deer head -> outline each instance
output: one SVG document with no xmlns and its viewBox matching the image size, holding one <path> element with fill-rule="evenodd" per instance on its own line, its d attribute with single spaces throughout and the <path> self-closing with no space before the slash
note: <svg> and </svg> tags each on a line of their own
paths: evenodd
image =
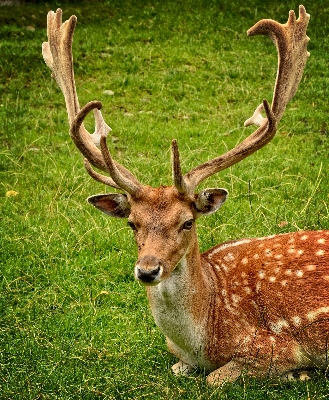
<svg viewBox="0 0 329 400">
<path fill-rule="evenodd" d="M 270 37 L 278 50 L 278 69 L 271 106 L 265 99 L 252 116 L 245 122 L 245 126 L 253 124 L 260 126 L 253 133 L 234 148 L 226 153 L 195 167 L 185 174 L 182 173 L 178 148 L 176 139 L 172 141 L 172 162 L 173 186 L 167 187 L 152 188 L 139 182 L 133 174 L 113 159 L 107 146 L 106 137 L 110 129 L 104 121 L 100 111 L 102 104 L 93 100 L 80 110 L 74 79 L 72 51 L 73 34 L 76 24 L 75 15 L 62 24 L 62 13 L 60 9 L 55 12 L 49 12 L 47 28 L 48 42 L 43 44 L 43 57 L 64 95 L 70 124 L 70 135 L 76 146 L 85 158 L 85 166 L 89 174 L 96 180 L 124 192 L 98 195 L 87 198 L 90 204 L 112 217 L 127 218 L 134 232 L 139 254 L 135 269 L 135 275 L 138 280 L 147 285 L 155 285 L 169 277 L 178 264 L 182 262 L 192 251 L 196 254 L 197 242 L 195 228 L 195 220 L 203 215 L 208 215 L 218 210 L 225 201 L 228 194 L 227 189 L 205 189 L 198 193 L 196 189 L 201 182 L 212 175 L 241 161 L 270 142 L 275 135 L 277 126 L 288 103 L 296 93 L 308 55 L 307 48 L 308 39 L 306 33 L 309 17 L 304 7 L 300 5 L 298 21 L 291 10 L 288 21 L 285 25 L 272 20 L 261 20 L 246 32 L 250 36 L 262 34 Z M 95 111 L 96 129 L 94 134 L 89 134 L 82 123 L 91 110 Z M 91 165 L 109 174 L 109 177 L 96 172 Z M 266 117 L 261 116 L 264 110 Z"/>
</svg>

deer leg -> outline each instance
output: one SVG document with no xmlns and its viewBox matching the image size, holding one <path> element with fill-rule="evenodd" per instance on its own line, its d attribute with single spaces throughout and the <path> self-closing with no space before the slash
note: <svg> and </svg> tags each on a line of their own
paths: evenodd
<svg viewBox="0 0 329 400">
<path fill-rule="evenodd" d="M 234 381 L 242 374 L 244 367 L 238 360 L 232 360 L 223 366 L 212 372 L 207 376 L 207 382 L 209 385 L 216 386 L 220 386 L 227 382 L 232 382 Z"/>
<path fill-rule="evenodd" d="M 231 382 L 235 380 L 244 372 L 249 376 L 259 377 L 272 376 L 282 377 L 283 376 L 289 376 L 298 369 L 309 367 L 305 363 L 302 347 L 290 336 L 284 335 L 271 335 L 266 331 L 258 331 L 255 336 L 253 342 L 246 348 L 238 348 L 234 358 L 228 363 L 209 374 L 207 378 L 208 384 L 212 385 L 219 386 L 227 382 Z"/>
<path fill-rule="evenodd" d="M 168 338 L 166 338 L 167 345 L 170 352 L 174 355 L 179 358 L 178 362 L 172 366 L 172 371 L 173 371 L 175 375 L 182 375 L 186 376 L 190 374 L 192 371 L 196 369 L 196 367 L 189 359 L 188 355 Z"/>
<path fill-rule="evenodd" d="M 187 364 L 181 360 L 175 364 L 171 367 L 173 372 L 175 375 L 179 375 L 188 376 L 195 368 L 194 366 Z"/>
</svg>

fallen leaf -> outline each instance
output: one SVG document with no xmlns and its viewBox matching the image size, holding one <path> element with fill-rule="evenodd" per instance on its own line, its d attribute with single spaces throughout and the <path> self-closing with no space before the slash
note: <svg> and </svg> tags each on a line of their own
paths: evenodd
<svg viewBox="0 0 329 400">
<path fill-rule="evenodd" d="M 10 190 L 6 192 L 6 196 L 7 198 L 10 197 L 14 197 L 18 195 L 18 192 L 17 192 L 13 190 Z"/>
<path fill-rule="evenodd" d="M 287 221 L 281 221 L 278 225 L 278 227 L 282 228 L 283 227 L 289 224 Z"/>
</svg>

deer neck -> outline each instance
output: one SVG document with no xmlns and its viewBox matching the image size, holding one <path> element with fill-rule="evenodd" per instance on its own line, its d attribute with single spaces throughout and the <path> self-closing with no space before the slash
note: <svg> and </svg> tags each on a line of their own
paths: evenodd
<svg viewBox="0 0 329 400">
<path fill-rule="evenodd" d="M 206 333 L 207 303 L 208 299 L 206 278 L 202 271 L 201 257 L 196 237 L 195 241 L 177 265 L 170 277 L 164 280 L 157 285 L 147 287 L 147 292 L 153 316 L 157 325 L 167 339 L 168 345 L 172 352 L 189 365 L 200 365 L 209 369 L 209 364 L 205 356 L 206 342 Z"/>
<path fill-rule="evenodd" d="M 198 298 L 202 299 L 202 292 L 205 288 L 201 265 L 201 256 L 199 250 L 197 239 L 195 238 L 194 242 L 179 262 L 176 267 L 172 272 L 170 277 L 162 281 L 157 286 L 147 286 L 147 293 L 153 315 L 158 326 L 164 331 L 162 324 L 167 323 L 169 318 L 176 320 L 180 318 L 184 320 L 188 319 L 193 313 L 193 304 Z"/>
<path fill-rule="evenodd" d="M 201 265 L 201 257 L 196 236 L 190 246 L 168 278 L 162 281 L 157 286 L 147 286 L 147 292 L 150 302 L 151 308 L 156 307 L 158 301 L 166 303 L 171 301 L 177 305 L 178 297 L 187 296 L 194 296 L 199 288 L 196 282 L 204 282 Z"/>
</svg>

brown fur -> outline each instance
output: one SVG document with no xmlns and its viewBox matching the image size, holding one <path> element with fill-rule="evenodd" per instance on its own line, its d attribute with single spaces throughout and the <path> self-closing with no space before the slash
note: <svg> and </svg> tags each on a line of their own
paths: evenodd
<svg viewBox="0 0 329 400">
<path fill-rule="evenodd" d="M 207 355 L 219 367 L 232 358 L 240 359 L 242 363 L 248 363 L 248 369 L 254 375 L 261 375 L 272 372 L 282 374 L 292 369 L 317 365 L 323 367 L 327 352 L 329 329 L 329 231 L 291 233 L 262 239 L 253 239 L 215 247 L 202 255 L 203 266 L 206 275 L 210 276 L 218 297 L 209 305 Z"/>
<path fill-rule="evenodd" d="M 139 249 L 139 260 L 148 255 L 163 261 L 164 271 L 161 280 L 175 279 L 180 258 L 186 256 L 186 270 L 178 297 L 171 300 L 168 292 L 167 308 L 175 308 L 169 301 L 179 301 L 192 317 L 191 325 L 206 332 L 200 336 L 200 348 L 204 348 L 204 357 L 198 364 L 213 372 L 208 377 L 208 382 L 214 384 L 237 378 L 245 368 L 249 374 L 256 376 L 288 374 L 291 370 L 313 366 L 324 368 L 326 363 L 329 328 L 329 231 L 299 232 L 264 238 L 237 240 L 221 244 L 200 255 L 195 227 L 180 236 L 179 229 L 180 223 L 195 214 L 192 198 L 178 194 L 174 187 L 162 187 L 157 189 L 148 188 L 146 196 L 136 202 L 132 200 L 130 219 L 139 227 L 136 238 Z M 171 320 L 164 328 L 169 349 L 186 364 L 191 363 L 182 349 L 190 347 L 183 334 L 178 347 L 170 334 L 170 324 L 174 333 L 177 321 Z M 158 321 L 159 294 L 153 286 L 148 286 L 147 291 L 152 311 Z M 154 268 L 153 262 L 144 268 Z M 199 357 L 194 350 L 194 357 Z"/>
</svg>

